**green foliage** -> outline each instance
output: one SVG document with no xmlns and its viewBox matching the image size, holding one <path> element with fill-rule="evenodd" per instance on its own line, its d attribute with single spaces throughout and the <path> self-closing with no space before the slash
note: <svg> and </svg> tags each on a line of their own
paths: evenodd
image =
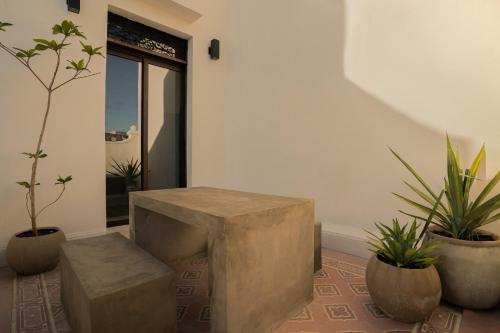
<svg viewBox="0 0 500 333">
<path fill-rule="evenodd" d="M 23 65 L 46 90 L 46 103 L 43 108 L 44 112 L 43 120 L 41 124 L 40 133 L 37 138 L 35 153 L 27 152 L 21 153 L 34 161 L 32 163 L 30 181 L 20 181 L 16 183 L 26 189 L 26 208 L 31 221 L 33 233 L 37 236 L 37 217 L 49 207 L 57 202 L 63 194 L 66 188 L 66 184 L 72 180 L 72 176 L 63 177 L 59 176 L 56 180 L 55 185 L 62 185 L 61 191 L 57 198 L 42 208 L 38 210 L 35 200 L 36 185 L 41 185 L 36 180 L 39 160 L 48 156 L 42 151 L 42 142 L 47 126 L 47 121 L 51 108 L 51 99 L 53 92 L 75 80 L 87 78 L 97 74 L 81 75 L 83 71 L 90 72 L 88 66 L 93 56 L 98 55 L 102 56 L 100 48 L 94 48 L 89 45 L 84 45 L 83 53 L 89 57 L 85 60 L 68 60 L 69 64 L 66 68 L 76 71 L 69 77 L 61 80 L 59 77 L 61 64 L 63 60 L 63 51 L 72 44 L 69 43 L 71 37 L 76 37 L 82 39 L 86 39 L 85 35 L 78 29 L 80 28 L 71 21 L 65 20 L 59 24 L 55 24 L 52 28 L 53 35 L 62 35 L 55 38 L 58 40 L 51 39 L 37 38 L 33 39 L 36 45 L 32 48 L 25 49 L 10 47 L 0 41 L 0 51 L 3 51 L 10 55 Z M 37 70 L 32 66 L 31 59 L 48 50 L 54 51 L 53 55 L 56 59 L 52 68 L 52 74 L 50 80 L 44 80 Z M 5 31 L 7 27 L 12 26 L 12 24 L 0 21 L 0 31 Z"/>
<path fill-rule="evenodd" d="M 500 193 L 488 199 L 488 196 L 500 180 L 500 171 L 495 175 L 474 200 L 470 199 L 470 190 L 476 178 L 480 163 L 485 153 L 484 144 L 468 169 L 461 169 L 458 153 L 453 150 L 449 137 L 447 135 L 447 176 L 444 180 L 444 188 L 447 204 L 439 203 L 431 222 L 440 228 L 447 236 L 458 239 L 469 240 L 477 239 L 476 229 L 500 219 L 500 213 L 495 214 L 500 208 Z M 395 152 L 391 148 L 392 152 L 419 182 L 426 192 L 422 191 L 406 182 L 404 183 L 425 202 L 420 203 L 404 196 L 394 193 L 399 198 L 426 214 L 430 214 L 432 210 L 429 205 L 434 206 L 438 198 L 431 188 L 418 174 L 414 169 Z M 426 220 L 425 217 L 413 215 L 401 210 L 402 213 L 420 220 Z"/>
<path fill-rule="evenodd" d="M 0 31 L 6 31 L 5 28 L 5 27 L 12 26 L 13 24 L 6 22 L 1 22 L 0 20 Z"/>
<path fill-rule="evenodd" d="M 82 59 L 77 62 L 73 60 L 68 60 L 68 61 L 70 64 L 70 66 L 67 66 L 66 69 L 72 69 L 78 72 L 82 71 L 87 70 L 85 62 L 83 59 Z"/>
<path fill-rule="evenodd" d="M 59 176 L 56 181 L 55 185 L 63 185 L 67 183 L 72 180 L 72 176 L 70 175 L 71 176 L 63 177 Z"/>
<path fill-rule="evenodd" d="M 33 40 L 38 44 L 35 45 L 35 49 L 39 51 L 44 51 L 48 49 L 58 52 L 65 47 L 71 44 L 62 42 L 58 42 L 54 40 L 50 40 L 42 39 L 38 38 Z"/>
<path fill-rule="evenodd" d="M 44 150 L 39 150 L 36 154 L 32 153 L 28 153 L 26 152 L 20 153 L 26 156 L 31 159 L 32 158 L 44 158 L 48 156 L 47 154 L 42 151 Z"/>
<path fill-rule="evenodd" d="M 120 163 L 113 159 L 113 163 L 112 165 L 113 171 L 108 171 L 108 174 L 111 175 L 126 178 L 128 184 L 135 185 L 135 179 L 141 175 L 141 165 L 140 161 L 133 158 L 129 161 L 128 159 L 126 163 Z"/>
<path fill-rule="evenodd" d="M 80 41 L 81 46 L 82 44 L 82 49 L 81 51 L 88 54 L 90 56 L 99 55 L 103 57 L 104 57 L 102 53 L 102 52 L 99 51 L 103 48 L 101 47 L 94 48 L 90 45 L 87 45 L 83 43 Z"/>
<path fill-rule="evenodd" d="M 407 231 L 408 224 L 401 227 L 397 219 L 393 219 L 393 223 L 392 228 L 380 223 L 375 224 L 381 236 L 377 236 L 371 232 L 367 231 L 370 235 L 368 244 L 373 248 L 369 250 L 377 255 L 379 259 L 391 265 L 401 268 L 419 269 L 428 267 L 432 265 L 438 260 L 434 254 L 439 245 L 437 242 L 428 242 L 419 246 L 422 237 L 417 237 L 417 228 L 419 227 L 415 219 Z"/>
<path fill-rule="evenodd" d="M 52 29 L 52 33 L 55 35 L 60 34 L 64 35 L 66 37 L 76 36 L 81 38 L 86 39 L 85 35 L 79 30 L 79 26 L 75 25 L 72 21 L 65 20 L 58 24 L 54 25 Z"/>
<path fill-rule="evenodd" d="M 21 181 L 19 182 L 15 182 L 18 184 L 21 186 L 22 186 L 28 189 L 31 189 L 31 183 L 27 181 Z M 39 183 L 34 184 L 37 185 L 37 186 L 41 184 Z"/>
<path fill-rule="evenodd" d="M 13 50 L 14 48 L 17 52 L 14 54 L 19 58 L 24 58 L 29 59 L 34 57 L 35 56 L 40 55 L 40 53 L 35 52 L 38 50 L 34 49 L 28 49 L 26 50 L 14 47 Z"/>
</svg>

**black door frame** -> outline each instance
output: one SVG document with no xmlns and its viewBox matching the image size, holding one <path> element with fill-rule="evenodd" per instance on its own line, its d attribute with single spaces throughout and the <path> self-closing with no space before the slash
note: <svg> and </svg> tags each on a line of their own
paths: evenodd
<svg viewBox="0 0 500 333">
<path fill-rule="evenodd" d="M 163 56 L 154 52 L 150 51 L 112 39 L 108 39 L 107 46 L 107 53 L 116 56 L 135 61 L 141 63 L 141 77 L 141 108 L 140 112 L 141 122 L 141 190 L 148 190 L 148 125 L 148 65 L 153 65 L 165 68 L 181 73 L 181 108 L 180 112 L 179 173 L 179 181 L 180 187 L 187 187 L 187 112 L 186 108 L 187 98 L 187 62 L 182 60 L 171 58 L 167 56 Z"/>
</svg>

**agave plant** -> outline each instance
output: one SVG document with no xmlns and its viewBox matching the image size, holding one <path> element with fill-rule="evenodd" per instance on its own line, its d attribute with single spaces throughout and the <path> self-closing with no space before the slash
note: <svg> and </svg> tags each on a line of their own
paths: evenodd
<svg viewBox="0 0 500 333">
<path fill-rule="evenodd" d="M 114 158 L 111 166 L 114 170 L 107 173 L 114 176 L 123 177 L 126 179 L 127 185 L 137 186 L 136 179 L 138 177 L 141 175 L 141 165 L 140 161 L 133 158 L 125 163 L 121 162 L 117 162 Z"/>
<path fill-rule="evenodd" d="M 436 242 L 427 242 L 419 246 L 420 239 L 417 235 L 418 224 L 415 218 L 408 231 L 407 229 L 408 225 L 401 226 L 397 218 L 394 218 L 392 228 L 384 224 L 374 223 L 381 235 L 380 237 L 368 231 L 370 235 L 368 244 L 373 247 L 370 251 L 376 254 L 381 261 L 400 268 L 409 268 L 416 269 L 429 267 L 436 262 L 438 258 L 434 254 L 439 244 Z"/>
<path fill-rule="evenodd" d="M 500 193 L 488 199 L 488 196 L 500 180 L 500 170 L 488 183 L 473 201 L 470 197 L 471 188 L 476 178 L 477 172 L 485 153 L 484 144 L 469 168 L 465 170 L 461 168 L 458 153 L 453 150 L 449 137 L 447 135 L 447 176 L 444 180 L 444 188 L 447 204 L 439 203 L 431 222 L 441 229 L 446 236 L 464 240 L 478 240 L 477 229 L 500 219 L 500 213 L 496 212 L 500 209 Z M 399 194 L 393 193 L 399 198 L 426 214 L 430 214 L 432 210 L 429 206 L 434 206 L 439 198 L 428 184 L 418 174 L 410 165 L 391 149 L 391 151 L 413 175 L 425 190 L 425 192 L 406 182 L 404 183 L 426 203 L 420 203 Z M 423 217 L 411 214 L 404 211 L 399 212 L 420 220 L 427 220 Z"/>
<path fill-rule="evenodd" d="M 419 226 L 415 218 L 407 231 L 408 224 L 401 226 L 397 218 L 393 219 L 393 223 L 392 228 L 382 223 L 374 223 L 381 235 L 380 237 L 367 230 L 366 231 L 370 234 L 368 244 L 373 248 L 369 250 L 376 254 L 379 259 L 391 265 L 401 268 L 419 269 L 428 267 L 434 264 L 438 259 L 434 254 L 439 246 L 438 241 L 423 241 L 427 229 L 436 211 L 444 192 L 442 191 L 438 197 L 436 202 L 429 215 L 424 226 L 417 237 L 417 230 Z"/>
</svg>

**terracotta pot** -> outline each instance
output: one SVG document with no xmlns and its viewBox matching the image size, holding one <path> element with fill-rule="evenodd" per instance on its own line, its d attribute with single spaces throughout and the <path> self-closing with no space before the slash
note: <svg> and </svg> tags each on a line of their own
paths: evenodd
<svg viewBox="0 0 500 333">
<path fill-rule="evenodd" d="M 439 304 L 441 297 L 441 287 L 439 275 L 433 265 L 424 269 L 415 269 L 399 268 L 385 263 L 378 259 L 376 255 L 371 257 L 366 270 L 366 280 L 368 289 L 373 300 L 377 305 L 388 317 L 405 322 L 416 322 L 421 321 L 427 317 Z"/>
<path fill-rule="evenodd" d="M 46 227 L 38 229 L 39 236 L 33 237 L 31 229 L 17 233 L 9 241 L 6 251 L 6 257 L 8 265 L 16 272 L 23 275 L 39 274 L 50 270 L 56 267 L 59 261 L 59 253 L 60 245 L 66 240 L 63 232 L 58 227 Z"/>
<path fill-rule="evenodd" d="M 443 290 L 443 298 L 451 303 L 464 308 L 473 309 L 487 309 L 492 308 L 500 303 L 500 237 L 492 233 L 480 230 L 478 232 L 482 235 L 491 237 L 492 241 L 470 241 L 454 239 L 436 234 L 440 230 L 434 227 L 429 229 L 427 236 L 442 242 L 441 247 L 436 251 L 440 258 L 436 266 L 442 282 Z"/>
</svg>

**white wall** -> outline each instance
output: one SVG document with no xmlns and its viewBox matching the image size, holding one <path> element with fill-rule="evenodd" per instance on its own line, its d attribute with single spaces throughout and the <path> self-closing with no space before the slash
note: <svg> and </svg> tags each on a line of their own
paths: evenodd
<svg viewBox="0 0 500 333">
<path fill-rule="evenodd" d="M 492 177 L 500 168 L 500 99 L 499 95 L 500 67 L 500 44 L 497 39 L 500 26 L 500 2 L 493 0 L 467 1 L 445 0 L 384 0 L 376 1 L 354 0 L 346 2 L 347 22 L 345 56 L 345 69 L 348 79 L 370 94 L 390 105 L 414 121 L 438 130 L 447 129 L 450 133 L 459 135 L 472 142 L 476 151 L 483 142 L 487 143 L 488 157 L 487 173 Z"/>
<path fill-rule="evenodd" d="M 188 117 L 189 127 L 189 183 L 195 185 L 203 184 L 223 187 L 223 129 L 223 110 L 228 56 L 217 62 L 209 60 L 207 49 L 210 39 L 215 37 L 225 40 L 229 30 L 226 26 L 228 0 L 209 4 L 197 4 L 192 12 L 179 5 L 183 1 L 93 0 L 81 0 L 81 11 L 79 15 L 67 13 L 65 1 L 9 0 L 0 0 L 0 20 L 15 23 L 6 33 L 2 33 L 0 37 L 6 44 L 22 47 L 32 46 L 31 38 L 51 36 L 50 29 L 53 24 L 64 19 L 70 19 L 80 26 L 94 45 L 106 45 L 106 17 L 109 6 L 112 10 L 190 40 L 189 93 Z M 39 225 L 58 225 L 71 237 L 102 233 L 105 229 L 105 152 L 104 129 L 105 59 L 96 59 L 92 66 L 93 70 L 102 74 L 91 79 L 78 81 L 64 91 L 56 92 L 52 113 L 50 117 L 44 148 L 50 156 L 41 162 L 39 178 L 42 184 L 38 191 L 40 203 L 46 202 L 57 193 L 52 185 L 57 175 L 72 174 L 74 178 L 62 200 L 39 219 Z M 0 53 L 0 169 L 0 253 L 13 233 L 30 227 L 24 208 L 24 192 L 15 182 L 29 177 L 30 163 L 18 153 L 33 150 L 42 115 L 43 91 L 21 66 L 4 54 Z M 53 60 L 44 58 L 34 61 L 35 67 L 43 69 L 44 77 Z"/>
<path fill-rule="evenodd" d="M 127 139 L 119 141 L 106 141 L 105 145 L 106 155 L 106 171 L 115 172 L 114 166 L 115 162 L 127 164 L 127 162 L 132 161 L 132 159 L 140 162 L 141 158 L 141 152 L 139 132 L 134 125 L 127 133 L 128 135 Z"/>
<path fill-rule="evenodd" d="M 91 41 L 104 46 L 106 38 L 105 24 L 108 5 L 118 13 L 190 39 L 189 87 L 188 91 L 189 183 L 314 198 L 317 206 L 317 218 L 325 222 L 325 228 L 357 236 L 375 220 L 388 221 L 403 204 L 391 196 L 392 191 L 405 192 L 401 180 L 412 179 L 386 149 L 393 146 L 437 188 L 445 172 L 444 133 L 449 130 L 467 160 L 478 147 L 477 142 L 485 141 L 494 149 L 498 144 L 499 68 L 500 56 L 495 34 L 500 29 L 500 12 L 496 1 L 409 0 L 351 1 L 336 0 L 212 1 L 178 0 L 83 0 L 81 15 L 67 14 L 64 3 L 29 0 L 0 0 L 0 19 L 17 23 L 2 39 L 10 44 L 26 46 L 25 42 L 57 21 L 67 17 L 81 25 Z M 103 74 L 86 82 L 79 82 L 57 96 L 45 145 L 50 157 L 41 165 L 41 181 L 49 185 L 41 191 L 48 197 L 54 195 L 49 186 L 56 173 L 73 174 L 75 179 L 62 201 L 41 219 L 41 225 L 59 225 L 70 235 L 102 231 L 104 227 L 104 93 L 105 61 L 99 60 L 93 66 Z M 13 183 L 29 174 L 29 164 L 17 153 L 32 149 L 41 114 L 41 91 L 26 73 L 9 58 L 0 55 L 2 78 L 0 82 L 0 172 L 0 248 L 15 231 L 29 226 L 23 208 L 23 192 Z M 210 38 L 221 39 L 221 61 L 211 61 L 206 53 Z M 492 149 L 488 154 L 487 175 L 498 170 L 498 150 Z M 75 141 L 60 139 L 69 136 L 86 139 L 75 147 Z M 79 103 L 70 103 L 78 98 L 78 91 L 83 95 Z"/>
<path fill-rule="evenodd" d="M 500 28 L 500 12 L 491 1 L 345 1 L 255 0 L 238 2 L 236 58 L 233 107 L 228 108 L 226 116 L 226 173 L 228 186 L 252 191 L 311 197 L 316 199 L 317 218 L 326 223 L 325 229 L 360 236 L 365 235 L 361 228 L 371 228 L 373 221 L 390 221 L 398 209 L 407 207 L 390 194 L 394 191 L 407 193 L 401 180 L 414 180 L 389 152 L 387 146 L 395 147 L 436 189 L 441 187 L 445 169 L 445 151 L 444 132 L 449 129 L 468 164 L 472 153 L 480 148 L 476 141 L 487 140 L 489 148 L 499 143 L 498 123 L 500 96 L 495 90 L 500 86 L 498 40 L 493 37 Z M 499 164 L 488 164 L 492 172 L 498 170 Z M 473 31 L 458 36 L 474 25 Z M 466 20 L 469 10 L 472 21 Z"/>
</svg>

